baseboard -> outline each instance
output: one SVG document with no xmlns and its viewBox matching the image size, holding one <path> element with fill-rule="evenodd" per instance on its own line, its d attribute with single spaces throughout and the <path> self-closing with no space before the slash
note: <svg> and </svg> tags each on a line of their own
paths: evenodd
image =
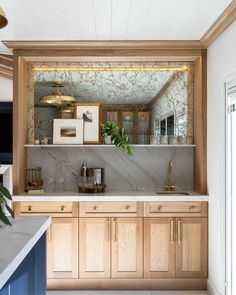
<svg viewBox="0 0 236 295">
<path fill-rule="evenodd" d="M 223 295 L 222 293 L 218 291 L 214 284 L 208 279 L 207 282 L 207 288 L 209 295 Z"/>
<path fill-rule="evenodd" d="M 47 279 L 47 286 L 48 290 L 207 290 L 207 279 Z"/>
</svg>

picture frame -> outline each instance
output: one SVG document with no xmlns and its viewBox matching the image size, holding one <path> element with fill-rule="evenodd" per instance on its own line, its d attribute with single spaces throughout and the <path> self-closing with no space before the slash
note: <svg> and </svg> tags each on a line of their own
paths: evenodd
<svg viewBox="0 0 236 295">
<path fill-rule="evenodd" d="M 74 116 L 72 116 L 76 119 L 80 119 L 79 118 L 84 120 L 84 143 L 87 144 L 100 144 L 101 142 L 101 125 L 102 119 L 101 121 L 102 111 L 102 104 L 100 103 L 75 103 L 74 106 Z"/>
<path fill-rule="evenodd" d="M 83 144 L 83 119 L 54 119 L 53 122 L 53 144 Z"/>
</svg>

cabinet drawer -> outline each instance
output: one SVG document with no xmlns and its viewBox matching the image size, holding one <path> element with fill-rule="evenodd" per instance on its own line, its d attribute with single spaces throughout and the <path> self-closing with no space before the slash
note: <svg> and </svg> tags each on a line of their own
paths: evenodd
<svg viewBox="0 0 236 295">
<path fill-rule="evenodd" d="M 184 216 L 182 217 L 193 216 L 198 217 L 207 216 L 207 202 L 180 202 L 176 201 L 178 202 L 145 202 L 144 207 L 144 216 L 147 217 L 152 217 L 156 216 L 161 217 L 169 217 L 173 216 L 175 217 L 179 217 Z"/>
<path fill-rule="evenodd" d="M 127 217 L 141 217 L 142 215 L 142 203 L 140 202 L 82 202 L 84 203 L 80 203 L 80 217 L 112 217 L 126 216 Z"/>
<path fill-rule="evenodd" d="M 34 214 L 38 215 L 43 214 L 41 215 L 60 216 L 72 216 L 77 217 L 78 215 L 78 203 L 66 202 L 22 202 L 17 206 L 19 206 L 18 210 L 21 215 L 26 214 Z"/>
</svg>

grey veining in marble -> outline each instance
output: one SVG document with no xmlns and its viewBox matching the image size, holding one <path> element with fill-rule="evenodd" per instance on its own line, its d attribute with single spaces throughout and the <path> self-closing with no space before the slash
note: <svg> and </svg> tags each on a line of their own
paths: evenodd
<svg viewBox="0 0 236 295">
<path fill-rule="evenodd" d="M 41 216 L 39 217 L 17 217 L 11 221 L 12 226 L 1 225 L 0 230 L 0 289 L 1 289 L 17 268 L 26 256 L 34 246 L 46 230 L 50 223 L 50 217 L 45 217 Z"/>
<path fill-rule="evenodd" d="M 158 148 L 154 146 L 149 148 L 141 147 L 133 147 L 134 156 L 130 157 L 112 147 L 82 147 L 78 148 L 74 147 L 64 148 L 57 147 L 53 148 L 42 147 L 37 149 L 33 148 L 28 148 L 27 168 L 42 167 L 43 178 L 46 179 L 50 177 L 57 179 L 63 177 L 65 178 L 64 191 L 78 191 L 78 179 L 83 161 L 87 163 L 88 167 L 101 167 L 105 168 L 105 180 L 108 191 L 151 191 L 162 190 L 163 185 L 167 180 L 168 162 L 173 160 L 173 173 L 171 181 L 176 184 L 176 190 L 184 190 L 189 191 L 193 190 L 193 158 L 194 148 L 186 147 L 179 148 L 179 147 Z"/>
</svg>

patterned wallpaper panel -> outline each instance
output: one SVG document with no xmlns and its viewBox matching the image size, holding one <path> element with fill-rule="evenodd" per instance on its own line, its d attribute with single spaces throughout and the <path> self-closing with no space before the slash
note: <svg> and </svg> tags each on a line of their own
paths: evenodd
<svg viewBox="0 0 236 295">
<path fill-rule="evenodd" d="M 181 111 L 185 113 L 184 132 L 192 135 L 193 125 L 193 98 L 191 89 L 193 88 L 192 63 L 170 62 L 160 62 L 156 63 L 152 62 L 99 62 L 82 62 L 78 63 L 30 63 L 28 93 L 28 108 L 29 112 L 28 133 L 28 138 L 30 143 L 34 142 L 35 135 L 39 137 L 47 133 L 47 128 L 51 129 L 51 124 L 46 124 L 43 131 L 38 129 L 43 121 L 50 121 L 54 115 L 56 110 L 47 110 L 44 108 L 37 109 L 34 113 L 34 105 L 39 105 L 39 101 L 42 96 L 51 94 L 55 90 L 51 86 L 54 81 L 61 81 L 64 86 L 61 90 L 66 95 L 72 95 L 80 102 L 100 102 L 104 104 L 141 104 L 146 105 L 152 102 L 152 128 L 154 128 L 155 122 L 169 113 L 176 113 Z M 171 78 L 174 74 L 178 74 L 178 78 L 163 91 L 163 87 Z M 156 99 L 154 99 L 161 91 L 163 93 Z"/>
</svg>

